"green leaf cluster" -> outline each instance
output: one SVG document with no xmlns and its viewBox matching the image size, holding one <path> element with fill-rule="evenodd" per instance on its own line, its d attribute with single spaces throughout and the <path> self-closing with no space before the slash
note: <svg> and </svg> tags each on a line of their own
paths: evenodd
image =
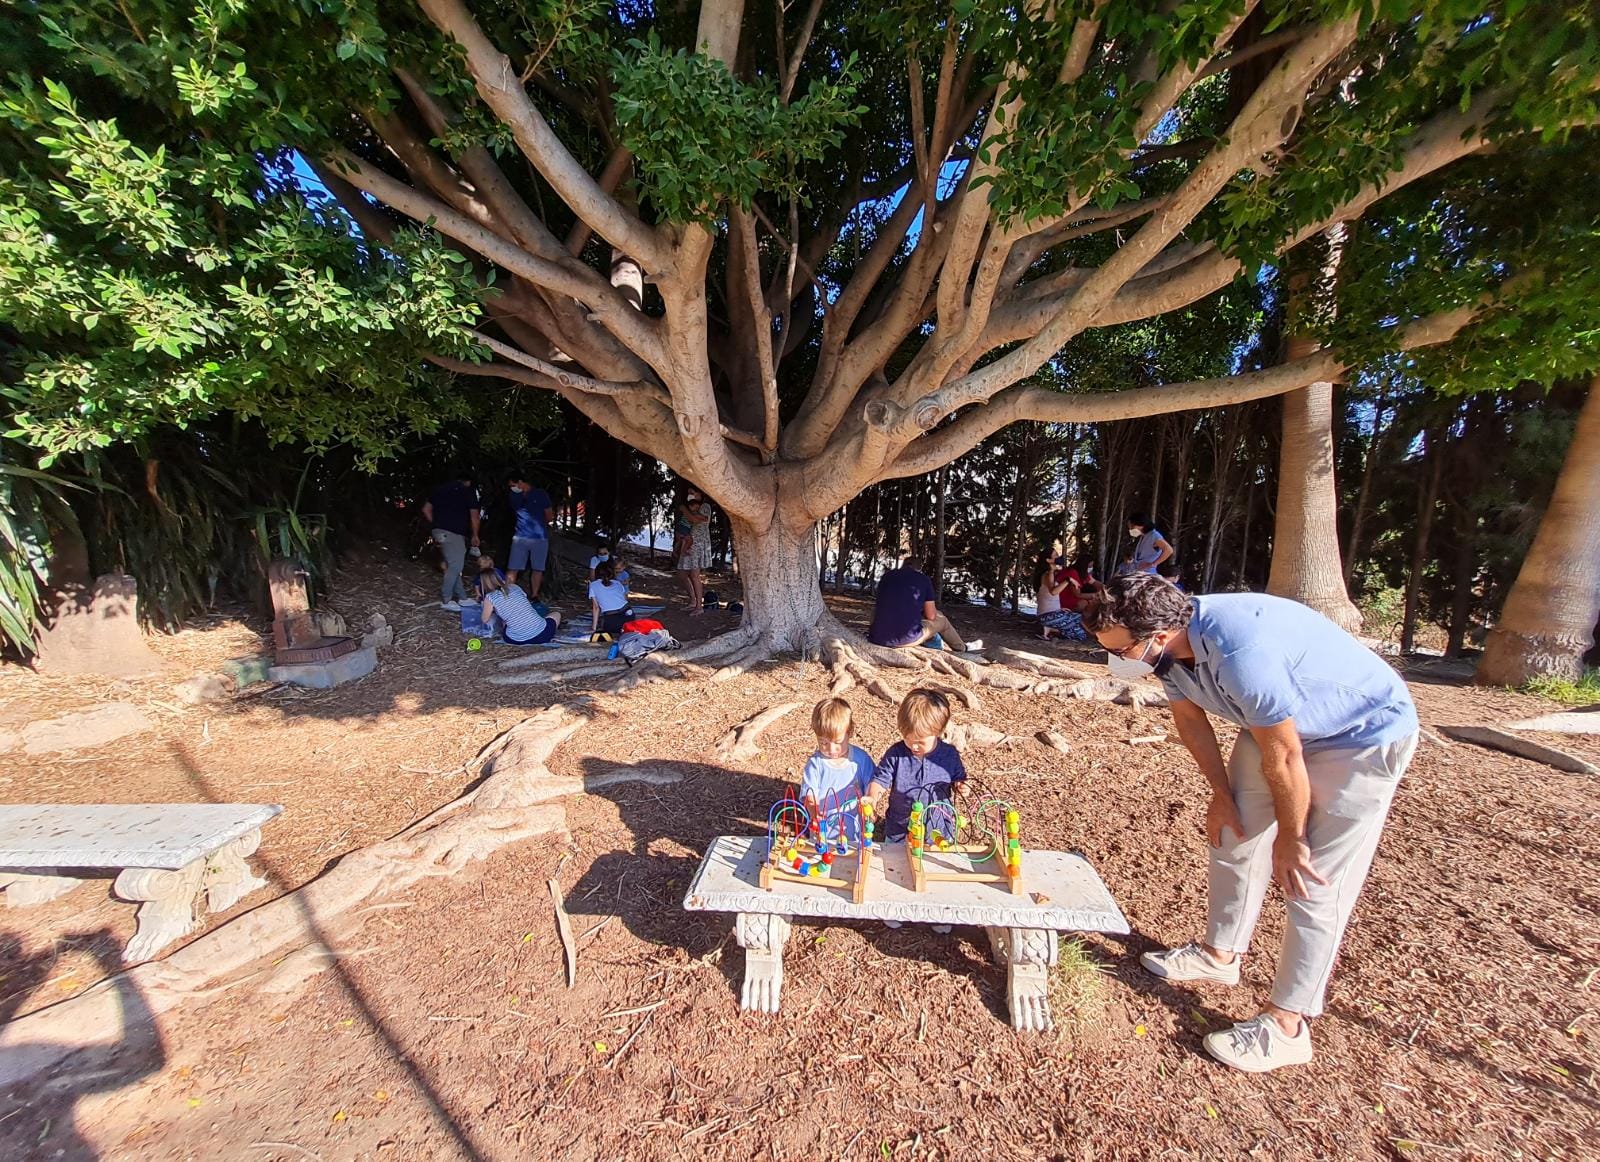
<svg viewBox="0 0 1600 1162">
<path fill-rule="evenodd" d="M 820 159 L 867 110 L 854 102 L 860 68 L 854 55 L 845 60 L 834 77 L 814 79 L 803 94 L 786 105 L 772 80 L 738 81 L 722 63 L 704 55 L 669 50 L 653 32 L 615 52 L 613 60 L 614 100 L 621 140 L 639 161 L 643 184 L 661 217 L 674 222 L 710 222 L 718 216 L 722 202 L 733 202 L 748 211 L 758 192 L 805 203 L 808 192 L 799 179 L 799 165 Z"/>
</svg>

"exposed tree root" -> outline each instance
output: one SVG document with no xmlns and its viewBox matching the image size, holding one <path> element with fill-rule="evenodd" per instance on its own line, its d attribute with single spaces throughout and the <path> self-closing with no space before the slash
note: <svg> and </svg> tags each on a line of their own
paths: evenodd
<svg viewBox="0 0 1600 1162">
<path fill-rule="evenodd" d="M 961 705 L 967 712 L 975 714 L 982 713 L 982 705 L 976 693 L 951 684 L 928 681 L 920 684 L 920 688 L 938 691 Z"/>
<path fill-rule="evenodd" d="M 1087 672 L 1065 664 L 1054 658 L 999 646 L 995 646 L 986 651 L 986 656 L 993 662 L 1045 676 L 1080 680 L 1091 677 Z"/>
<path fill-rule="evenodd" d="M 474 789 L 390 839 L 349 854 L 311 883 L 234 919 L 161 960 L 148 962 L 99 983 L 80 995 L 0 1026 L 0 1085 L 13 1085 L 51 1068 L 80 1049 L 114 1043 L 123 1036 L 124 990 L 137 990 L 148 1013 L 155 1017 L 186 1001 L 215 996 L 238 985 L 267 986 L 275 977 L 264 969 L 246 972 L 259 962 L 310 946 L 317 954 L 286 957 L 280 987 L 292 987 L 349 952 L 338 949 L 338 938 L 351 928 L 356 910 L 374 899 L 403 892 L 426 878 L 451 874 L 513 843 L 543 835 L 557 841 L 566 835 L 565 810 L 554 799 L 627 780 L 672 782 L 671 772 L 625 767 L 585 779 L 556 777 L 545 765 L 552 751 L 586 724 L 584 711 L 558 704 L 522 721 L 479 753 L 486 777 Z"/>
<path fill-rule="evenodd" d="M 715 744 L 716 752 L 721 758 L 738 761 L 752 759 L 760 753 L 760 738 L 764 731 L 777 721 L 801 707 L 802 703 L 790 702 L 771 706 L 744 720 L 725 733 Z"/>
<path fill-rule="evenodd" d="M 1072 749 L 1070 742 L 1062 735 L 1054 730 L 1046 729 L 1036 732 L 1035 737 L 1040 743 L 1048 748 L 1064 753 L 1070 753 Z"/>
<path fill-rule="evenodd" d="M 553 648 L 539 647 L 527 653 L 506 659 L 497 663 L 500 670 L 513 670 L 536 666 L 558 666 L 576 662 L 592 661 L 597 655 L 596 646 L 579 644 Z"/>
<path fill-rule="evenodd" d="M 749 669 L 772 656 L 774 650 L 764 638 L 739 651 L 726 661 L 712 676 L 712 682 L 724 682 L 742 675 Z"/>
<path fill-rule="evenodd" d="M 982 724 L 963 724 L 954 725 L 948 728 L 944 736 L 958 751 L 984 748 L 1001 744 L 1007 740 L 1009 736 Z"/>
</svg>

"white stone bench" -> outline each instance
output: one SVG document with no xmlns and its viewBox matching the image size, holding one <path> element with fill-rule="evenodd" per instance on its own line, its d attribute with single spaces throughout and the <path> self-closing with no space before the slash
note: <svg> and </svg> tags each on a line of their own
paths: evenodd
<svg viewBox="0 0 1600 1162">
<path fill-rule="evenodd" d="M 852 903 L 850 890 L 782 880 L 766 891 L 758 883 L 767 843 L 765 836 L 723 836 L 713 840 L 684 898 L 685 909 L 736 912 L 736 937 L 747 954 L 741 1009 L 777 1013 L 783 978 L 782 956 L 793 918 L 852 919 L 984 926 L 996 963 L 1007 966 L 1009 1007 L 1014 1030 L 1043 1032 L 1051 1028 L 1047 971 L 1057 963 L 1058 931 L 1129 933 L 1126 919 L 1091 865 L 1078 854 L 1028 849 L 1024 855 L 1022 895 L 1013 895 L 1005 883 L 930 881 L 923 892 L 915 892 L 905 845 L 898 843 L 877 847 L 868 876 L 865 902 Z"/>
<path fill-rule="evenodd" d="M 113 892 L 118 898 L 138 903 L 137 928 L 122 957 L 126 964 L 149 959 L 196 927 L 202 894 L 211 913 L 224 911 L 266 882 L 254 875 L 245 861 L 259 846 L 261 827 L 282 812 L 282 806 L 239 804 L 117 804 L 113 805 L 0 805 L 0 884 L 9 906 L 29 906 L 57 899 L 90 878 L 114 875 Z"/>
</svg>

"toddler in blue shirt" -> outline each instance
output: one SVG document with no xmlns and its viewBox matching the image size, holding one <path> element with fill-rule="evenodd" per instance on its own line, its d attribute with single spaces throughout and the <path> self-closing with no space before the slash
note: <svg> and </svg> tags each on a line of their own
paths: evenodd
<svg viewBox="0 0 1600 1162">
<path fill-rule="evenodd" d="M 850 703 L 839 697 L 830 697 L 818 702 L 813 709 L 812 726 L 817 739 L 817 749 L 807 761 L 801 780 L 800 798 L 811 818 L 818 821 L 821 814 L 835 812 L 865 795 L 874 770 L 870 755 L 860 747 L 852 745 L 853 713 Z M 859 813 L 853 809 L 842 813 L 845 840 L 854 845 L 860 842 Z M 837 824 L 825 826 L 824 841 L 839 838 Z"/>
</svg>

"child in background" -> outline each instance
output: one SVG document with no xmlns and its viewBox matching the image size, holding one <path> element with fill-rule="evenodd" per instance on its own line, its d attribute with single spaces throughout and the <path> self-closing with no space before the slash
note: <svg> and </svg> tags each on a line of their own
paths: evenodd
<svg viewBox="0 0 1600 1162">
<path fill-rule="evenodd" d="M 949 702 L 941 692 L 916 688 L 905 697 L 898 710 L 898 723 L 903 740 L 890 746 L 876 767 L 868 791 L 874 797 L 877 817 L 884 820 L 883 839 L 888 842 L 905 841 L 913 802 L 926 804 L 941 800 L 953 800 L 967 777 L 960 753 L 941 737 L 951 718 Z M 950 932 L 950 925 L 933 925 L 934 932 Z M 887 813 L 881 808 L 885 794 L 888 800 Z M 885 921 L 891 927 L 900 927 L 899 921 Z"/>
<path fill-rule="evenodd" d="M 616 580 L 612 563 L 608 560 L 597 565 L 595 579 L 589 583 L 588 592 L 592 605 L 593 631 L 616 635 L 622 633 L 624 624 L 633 618 L 626 585 Z"/>
<path fill-rule="evenodd" d="M 864 797 L 874 774 L 874 766 L 869 753 L 852 744 L 853 714 L 851 704 L 842 698 L 832 697 L 819 701 L 813 709 L 812 724 L 818 747 L 807 762 L 801 780 L 799 796 L 811 818 L 817 820 L 819 811 L 841 808 L 852 800 Z M 854 845 L 860 842 L 858 817 L 853 811 L 844 814 L 845 835 L 822 835 L 823 840 L 842 838 Z"/>
</svg>

